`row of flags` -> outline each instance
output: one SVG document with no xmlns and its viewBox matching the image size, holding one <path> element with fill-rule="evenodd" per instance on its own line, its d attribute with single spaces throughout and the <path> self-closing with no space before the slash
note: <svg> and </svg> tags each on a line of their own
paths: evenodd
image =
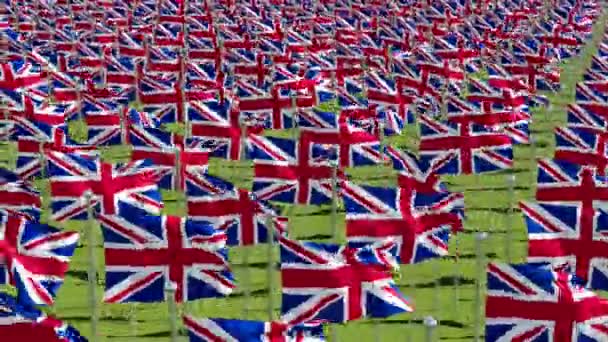
<svg viewBox="0 0 608 342">
<path fill-rule="evenodd" d="M 567 125 L 555 128 L 556 149 L 553 158 L 539 158 L 535 201 L 527 201 L 520 203 L 528 234 L 528 264 L 490 263 L 487 269 L 486 332 L 486 341 L 520 340 L 587 341 L 602 341 L 607 339 L 605 318 L 608 313 L 608 301 L 591 291 L 608 289 L 608 275 L 605 265 L 606 258 L 605 233 L 608 215 L 605 209 L 606 193 L 606 154 L 604 137 L 607 117 L 601 109 L 606 105 L 602 97 L 605 91 L 606 74 L 601 67 L 608 60 L 603 51 L 608 37 L 604 34 L 594 57 L 581 82 L 577 83 L 575 101 L 567 107 Z"/>
<path fill-rule="evenodd" d="M 105 303 L 173 301 L 180 302 L 230 295 L 237 286 L 227 255 L 227 247 L 279 242 L 282 302 L 280 319 L 263 322 L 183 317 L 192 341 L 246 341 L 322 339 L 322 324 L 341 323 L 368 317 L 385 317 L 414 310 L 411 302 L 396 286 L 392 275 L 398 266 L 447 255 L 450 235 L 461 230 L 464 213 L 463 195 L 446 190 L 438 175 L 481 173 L 511 168 L 513 144 L 529 144 L 529 107 L 548 104 L 538 91 L 559 89 L 559 61 L 577 54 L 601 11 L 595 2 L 558 1 L 546 6 L 537 1 L 472 2 L 467 1 L 403 2 L 382 5 L 345 1 L 323 3 L 182 1 L 177 3 L 149 0 L 136 2 L 74 1 L 35 2 L 6 0 L 0 10 L 4 57 L 0 71 L 0 137 L 16 145 L 18 153 L 14 172 L 3 169 L 0 178 L 0 221 L 6 248 L 0 248 L 6 261 L 0 282 L 16 286 L 19 305 L 52 305 L 79 237 L 40 222 L 43 201 L 31 181 L 37 178 L 49 178 L 51 221 L 84 220 L 99 222 L 104 236 Z M 305 242 L 290 239 L 288 221 L 272 203 L 323 205 L 340 200 L 346 209 L 346 245 Z M 253 160 L 253 188 L 243 189 L 208 173 L 208 159 Z M 351 181 L 345 168 L 391 163 L 399 171 L 398 188 L 370 186 Z M 384 137 L 401 134 L 405 124 L 418 122 L 421 136 L 418 155 L 386 144 Z M 188 217 L 163 215 L 162 188 L 185 192 Z M 103 161 L 100 154 L 106 147 L 130 145 L 130 161 L 114 164 Z M 86 122 L 86 138 L 76 142 L 66 124 L 74 120 Z M 290 129 L 291 138 L 267 136 L 264 132 Z M 184 125 L 183 135 L 167 129 L 170 124 Z M 479 80 L 470 73 L 487 73 L 487 80 Z M 59 341 L 70 340 L 55 326 Z M 175 290 L 166 297 L 168 284 Z"/>
</svg>

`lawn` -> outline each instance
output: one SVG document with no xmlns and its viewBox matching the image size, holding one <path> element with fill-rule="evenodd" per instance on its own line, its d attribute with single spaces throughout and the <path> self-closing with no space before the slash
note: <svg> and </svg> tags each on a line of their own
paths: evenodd
<svg viewBox="0 0 608 342">
<path fill-rule="evenodd" d="M 526 257 L 526 231 L 517 206 L 518 201 L 533 198 L 536 169 L 535 157 L 552 156 L 554 147 L 553 128 L 564 123 L 566 119 L 565 106 L 574 101 L 574 89 L 588 65 L 603 34 L 606 15 L 596 25 L 593 39 L 578 57 L 562 65 L 562 88 L 559 93 L 549 94 L 552 107 L 534 110 L 531 130 L 536 146 L 519 146 L 515 148 L 516 161 L 512 170 L 478 176 L 444 177 L 450 190 L 464 192 L 466 205 L 465 231 L 450 241 L 450 257 L 414 265 L 403 265 L 397 279 L 400 289 L 415 303 L 416 311 L 412 314 L 398 315 L 385 320 L 365 320 L 337 326 L 332 333 L 341 341 L 390 341 L 394 340 L 423 341 L 425 333 L 423 317 L 432 316 L 440 321 L 434 335 L 443 340 L 473 341 L 476 311 L 483 314 L 483 304 L 476 310 L 475 291 L 477 280 L 481 281 L 481 289 L 485 288 L 485 273 L 478 271 L 475 249 L 475 237 L 478 232 L 488 232 L 488 239 L 482 242 L 483 259 L 517 262 L 524 262 Z M 239 287 L 229 298 L 193 302 L 179 308 L 180 312 L 187 312 L 199 317 L 217 317 L 268 320 L 267 304 L 270 295 L 274 306 L 274 319 L 280 314 L 280 276 L 275 268 L 271 285 L 267 280 L 268 248 L 264 244 L 245 253 L 242 248 L 231 248 L 230 259 Z M 102 341 L 167 341 L 170 335 L 166 303 L 153 304 L 101 304 L 100 332 Z M 84 334 L 88 336 L 90 311 L 87 298 L 87 268 L 88 262 L 86 246 L 80 246 L 76 252 L 64 285 L 59 293 L 56 305 L 48 310 L 77 327 Z M 290 217 L 290 237 L 303 240 L 332 241 L 331 208 L 298 206 L 284 209 Z M 224 177 L 244 187 L 250 187 L 253 173 L 250 164 L 213 160 L 210 166 L 210 173 Z M 386 186 L 396 186 L 396 177 L 392 170 L 379 166 L 354 169 L 347 172 L 359 183 Z M 185 215 L 184 194 L 164 191 L 165 214 Z M 417 128 L 411 125 L 402 136 L 390 139 L 389 144 L 415 150 L 418 138 Z M 128 147 L 104 150 L 104 159 L 112 161 L 127 160 L 129 155 Z M 97 268 L 103 270 L 103 254 L 101 233 L 96 229 Z M 0 151 L 5 163 L 12 164 L 15 158 L 14 147 L 3 145 Z M 85 224 L 76 222 L 51 224 L 84 233 Z M 338 205 L 338 224 L 341 232 L 340 243 L 344 240 L 344 213 Z M 35 182 L 44 194 L 48 194 L 48 183 L 45 179 Z M 98 286 L 99 303 L 103 292 L 103 271 Z M 513 193 L 509 191 L 508 179 L 515 175 Z M 276 263 L 279 251 L 274 247 L 272 261 Z M 479 317 L 481 327 L 484 317 Z M 48 195 L 43 198 L 48 204 Z M 251 296 L 245 295 L 246 288 Z M 180 339 L 186 341 L 183 333 Z"/>
</svg>

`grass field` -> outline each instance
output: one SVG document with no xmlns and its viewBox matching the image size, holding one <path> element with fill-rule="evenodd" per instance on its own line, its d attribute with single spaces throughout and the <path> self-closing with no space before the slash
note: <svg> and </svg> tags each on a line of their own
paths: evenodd
<svg viewBox="0 0 608 342">
<path fill-rule="evenodd" d="M 527 244 L 525 228 L 516 201 L 533 198 L 536 169 L 535 157 L 552 155 L 554 147 L 553 128 L 565 122 L 565 106 L 574 101 L 574 85 L 581 77 L 596 50 L 595 46 L 602 37 L 606 15 L 596 25 L 593 39 L 578 57 L 564 64 L 561 73 L 562 91 L 549 95 L 552 107 L 534 111 L 531 129 L 536 147 L 518 146 L 515 150 L 516 161 L 513 170 L 478 176 L 444 177 L 451 190 L 464 192 L 466 204 L 465 232 L 450 241 L 451 256 L 417 265 L 403 265 L 397 281 L 402 291 L 415 302 L 416 312 L 392 317 L 386 320 L 364 320 L 337 327 L 335 332 L 339 341 L 424 341 L 425 328 L 421 320 L 429 314 L 440 321 L 434 337 L 443 340 L 472 341 L 476 308 L 474 298 L 477 279 L 481 279 L 481 289 L 485 288 L 484 273 L 476 274 L 475 233 L 482 231 L 490 233 L 482 246 L 486 259 L 508 261 L 525 262 Z M 230 254 L 232 267 L 240 287 L 228 298 L 194 302 L 180 308 L 180 312 L 189 312 L 199 317 L 218 317 L 268 320 L 267 301 L 271 295 L 274 303 L 274 318 L 278 317 L 280 310 L 279 272 L 274 272 L 274 283 L 270 288 L 267 279 L 267 246 L 259 246 L 250 251 L 248 271 L 244 264 L 242 248 L 233 248 Z M 167 303 L 149 305 L 101 304 L 100 332 L 102 341 L 167 341 L 169 337 Z M 84 334 L 88 336 L 90 311 L 87 298 L 87 252 L 85 247 L 78 247 L 64 285 L 58 296 L 57 304 L 48 310 L 77 327 Z M 331 241 L 330 207 L 298 207 L 290 211 L 290 236 L 301 240 Z M 253 174 L 251 164 L 213 161 L 209 173 L 224 177 L 244 187 L 250 186 Z M 393 171 L 383 167 L 367 167 L 349 171 L 357 182 L 373 185 L 396 186 L 396 179 Z M 184 195 L 172 192 L 164 192 L 166 214 L 185 215 Z M 416 127 L 411 126 L 402 136 L 390 140 L 391 145 L 415 150 L 418 140 Z M 112 161 L 126 160 L 129 154 L 127 147 L 104 151 L 104 159 Z M 101 235 L 97 229 L 97 262 L 99 270 L 103 270 L 103 254 Z M 15 159 L 13 146 L 3 146 L 0 152 L 10 164 Z M 75 222 L 55 225 L 84 232 L 84 224 Z M 508 190 L 507 179 L 511 174 L 516 177 L 513 197 Z M 243 315 L 247 303 L 243 288 L 249 288 L 251 295 L 248 316 Z M 37 184 L 44 194 L 48 193 L 48 181 L 38 181 Z M 343 211 L 338 212 L 338 223 L 342 233 L 344 229 Z M 103 292 L 103 271 L 98 286 L 99 303 Z M 243 284 L 245 272 L 251 273 L 249 284 Z M 273 259 L 277 261 L 277 249 Z M 460 257 L 453 258 L 457 251 Z"/>
</svg>

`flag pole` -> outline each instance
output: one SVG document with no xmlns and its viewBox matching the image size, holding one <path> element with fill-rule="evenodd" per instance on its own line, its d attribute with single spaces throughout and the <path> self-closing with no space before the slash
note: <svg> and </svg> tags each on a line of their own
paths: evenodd
<svg viewBox="0 0 608 342">
<path fill-rule="evenodd" d="M 170 342 L 177 342 L 178 340 L 177 312 L 177 306 L 175 298 L 175 294 L 177 290 L 177 286 L 174 282 L 170 282 L 165 285 L 165 293 L 168 304 L 169 321 L 170 329 Z"/>
<path fill-rule="evenodd" d="M 512 255 L 511 246 L 513 239 L 513 222 L 514 206 L 515 196 L 514 189 L 516 181 L 516 174 L 507 175 L 508 199 L 508 211 L 506 217 L 505 252 L 506 259 L 509 264 L 512 260 Z"/>
<path fill-rule="evenodd" d="M 434 332 L 438 324 L 438 321 L 431 316 L 427 316 L 426 318 L 425 316 L 423 323 L 424 323 L 426 332 L 425 337 L 425 341 L 428 342 L 434 342 L 435 340 L 434 336 Z"/>
<path fill-rule="evenodd" d="M 485 232 L 480 232 L 475 235 L 476 266 L 476 275 L 474 305 L 474 342 L 481 342 L 480 335 L 480 330 L 482 310 L 481 311 L 482 293 L 482 275 L 484 271 L 485 265 L 485 258 L 483 252 L 483 242 L 488 238 L 488 234 Z"/>
<path fill-rule="evenodd" d="M 125 115 L 126 110 L 127 112 L 127 107 L 121 104 L 118 108 L 118 112 L 120 124 L 120 135 L 121 143 L 124 144 L 128 144 L 128 121 L 127 119 L 128 115 Z"/>
<path fill-rule="evenodd" d="M 535 184 L 536 182 L 536 164 L 537 166 L 536 159 L 536 138 L 531 136 L 530 139 L 531 154 L 530 161 L 531 165 L 530 180 L 530 184 Z"/>
<path fill-rule="evenodd" d="M 88 246 L 87 245 L 88 257 L 88 273 L 87 271 L 89 301 L 91 313 L 90 323 L 91 325 L 91 331 L 90 336 L 91 342 L 99 342 L 98 327 L 99 315 L 97 299 L 97 275 L 95 249 L 96 242 L 94 228 L 94 221 L 92 197 L 92 193 L 88 190 L 84 195 L 87 208 L 87 218 L 86 231 Z"/>
<path fill-rule="evenodd" d="M 275 235 L 274 230 L 274 224 L 272 215 L 268 213 L 266 223 L 268 231 L 267 234 L 268 238 L 267 247 L 267 270 L 268 294 L 267 308 L 268 316 L 268 321 L 271 322 L 274 320 L 274 274 L 275 270 L 274 253 L 274 239 Z"/>
</svg>

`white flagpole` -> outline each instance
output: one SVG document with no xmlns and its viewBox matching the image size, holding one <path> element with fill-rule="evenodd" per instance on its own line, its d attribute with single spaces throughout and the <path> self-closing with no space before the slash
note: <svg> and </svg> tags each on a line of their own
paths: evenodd
<svg viewBox="0 0 608 342">
<path fill-rule="evenodd" d="M 434 332 L 438 324 L 438 321 L 431 316 L 426 316 L 428 317 L 425 317 L 423 322 L 425 326 L 426 333 L 425 340 L 427 342 L 433 342 L 435 341 Z"/>
<path fill-rule="evenodd" d="M 170 330 L 170 342 L 178 342 L 177 309 L 177 305 L 175 299 L 175 294 L 177 290 L 176 283 L 170 282 L 165 285 L 165 289 L 166 299 L 168 303 L 169 322 Z"/>
<path fill-rule="evenodd" d="M 91 342 L 99 342 L 98 328 L 99 314 L 97 298 L 97 268 L 95 252 L 95 243 L 96 245 L 95 233 L 92 197 L 92 193 L 88 190 L 84 195 L 87 207 L 87 223 L 85 232 L 87 236 L 87 240 L 88 244 L 87 248 L 88 252 L 88 271 L 87 275 L 88 281 L 88 285 L 89 303 L 91 312 L 91 316 L 90 320 L 91 328 L 90 338 Z"/>
<path fill-rule="evenodd" d="M 508 211 L 506 215 L 505 253 L 506 259 L 509 264 L 512 260 L 512 256 L 511 245 L 513 241 L 513 219 L 515 200 L 515 196 L 514 189 L 516 181 L 516 174 L 512 174 L 507 176 L 508 198 Z"/>
<path fill-rule="evenodd" d="M 125 105 L 121 105 L 118 107 L 118 111 L 120 123 L 120 133 L 121 137 L 120 137 L 122 145 L 123 144 L 127 144 L 128 142 L 128 131 L 129 127 L 128 113 L 126 113 L 127 107 L 123 106 Z"/>
<path fill-rule="evenodd" d="M 182 167 L 181 162 L 181 150 L 178 146 L 174 150 L 175 155 L 174 156 L 175 160 L 174 165 L 174 177 L 173 182 L 174 180 L 173 189 L 175 191 L 181 191 L 186 190 L 181 188 L 182 179 L 181 168 Z"/>
<path fill-rule="evenodd" d="M 530 147 L 531 153 L 530 160 L 531 166 L 530 175 L 530 184 L 535 184 L 537 180 L 536 181 L 537 174 L 536 170 L 537 166 L 536 159 L 536 139 L 532 136 L 529 138 L 530 142 Z"/>
<path fill-rule="evenodd" d="M 268 294 L 267 308 L 268 316 L 268 321 L 270 322 L 274 320 L 274 274 L 275 270 L 274 249 L 274 224 L 272 215 L 268 214 L 267 220 L 266 224 L 268 229 L 267 256 L 267 270 Z"/>
<path fill-rule="evenodd" d="M 481 306 L 482 302 L 482 290 L 483 274 L 485 270 L 485 258 L 483 248 L 483 242 L 488 238 L 488 234 L 484 232 L 476 233 L 475 239 L 476 261 L 476 284 L 474 302 L 474 342 L 481 342 L 480 335 L 480 328 L 482 317 L 482 310 Z"/>
</svg>

